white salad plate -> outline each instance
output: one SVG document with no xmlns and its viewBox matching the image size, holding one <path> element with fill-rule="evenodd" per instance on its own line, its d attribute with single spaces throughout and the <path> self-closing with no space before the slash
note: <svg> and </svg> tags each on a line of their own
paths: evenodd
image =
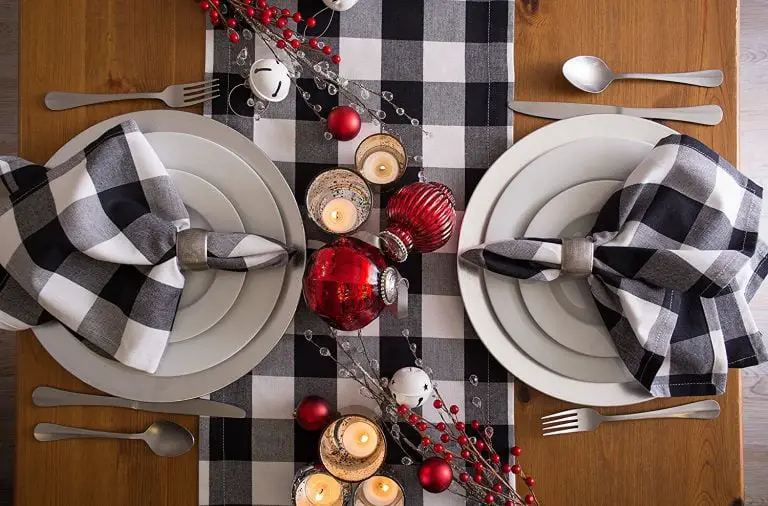
<svg viewBox="0 0 768 506">
<path fill-rule="evenodd" d="M 225 315 L 235 302 L 245 279 L 245 273 L 211 270 L 185 272 L 185 282 L 169 342 L 179 342 L 196 336 L 213 326 Z M 244 232 L 242 221 L 231 203 L 217 188 L 198 176 L 179 170 L 167 169 L 174 185 L 180 194 L 189 214 L 191 227 L 217 231 Z"/>
<path fill-rule="evenodd" d="M 576 352 L 595 357 L 614 358 L 618 355 L 609 333 L 602 320 L 586 280 L 562 277 L 548 283 L 520 282 L 520 291 L 526 307 L 534 320 L 549 336 L 562 345 Z M 558 237 L 562 238 L 585 237 L 591 229 L 602 206 L 614 192 L 622 187 L 622 181 L 599 180 L 583 183 L 572 187 L 560 193 L 541 208 L 531 221 L 525 233 L 526 237 Z"/>
<path fill-rule="evenodd" d="M 306 255 L 304 231 L 300 213 L 291 189 L 275 165 L 253 142 L 225 125 L 201 116 L 177 111 L 144 111 L 111 118 L 84 131 L 59 150 L 48 163 L 55 164 L 67 159 L 108 129 L 128 119 L 134 119 L 145 134 L 164 133 L 157 141 L 150 140 L 163 161 L 170 155 L 166 150 L 177 152 L 187 142 L 215 144 L 237 157 L 263 182 L 278 210 L 277 216 L 257 214 L 252 206 L 264 205 L 257 192 L 258 186 L 231 170 L 236 164 L 203 157 L 192 166 L 179 167 L 168 164 L 169 168 L 189 172 L 206 180 L 217 188 L 231 201 L 242 221 L 246 231 L 260 234 L 280 240 L 298 251 L 292 262 L 282 269 L 249 272 L 236 302 L 223 318 L 211 328 L 192 339 L 170 344 L 157 374 L 150 374 L 130 368 L 90 350 L 57 322 L 35 328 L 35 333 L 43 346 L 65 369 L 92 386 L 110 394 L 132 399 L 154 402 L 170 402 L 201 396 L 228 385 L 248 372 L 264 358 L 284 334 L 295 312 L 301 292 L 301 283 Z M 175 349 L 183 350 L 184 346 L 213 337 L 210 341 L 212 347 L 225 347 L 231 332 L 247 336 L 243 346 L 224 360 L 195 372 L 186 373 L 182 376 L 161 374 L 170 353 Z M 249 324 L 251 314 L 263 311 L 262 303 L 273 299 L 277 301 L 272 305 L 262 326 Z M 199 137 L 200 141 L 168 140 L 174 138 Z M 264 281 L 271 276 L 279 277 L 279 282 Z M 187 357 L 191 360 L 202 360 L 196 353 Z"/>
<path fill-rule="evenodd" d="M 644 143 L 646 152 L 661 139 L 676 132 L 664 126 L 647 120 L 618 115 L 594 115 L 563 120 L 539 129 L 516 143 L 497 160 L 486 173 L 475 190 L 465 212 L 458 243 L 459 253 L 485 242 L 522 237 L 535 214 L 551 199 L 562 191 L 586 181 L 604 179 L 623 180 L 629 172 L 620 173 L 615 170 L 596 171 L 586 176 L 580 159 L 560 159 L 558 166 L 547 170 L 545 165 L 536 170 L 523 170 L 543 155 L 556 148 L 572 143 L 583 144 L 582 156 L 603 145 L 612 145 L 616 139 L 625 147 Z M 467 313 L 480 338 L 498 361 L 518 379 L 549 395 L 575 403 L 600 406 L 625 405 L 649 400 L 652 396 L 635 381 L 598 382 L 575 379 L 544 365 L 530 354 L 529 350 L 538 353 L 533 343 L 549 342 L 565 350 L 569 350 L 552 339 L 535 323 L 525 308 L 516 281 L 485 274 L 474 266 L 465 264 L 458 258 L 459 284 Z M 497 219 L 508 222 L 499 228 L 496 236 L 487 235 L 485 230 L 490 230 L 491 214 L 510 183 L 520 184 L 521 179 L 527 190 L 527 199 L 510 205 Z M 490 286 L 487 281 L 504 285 L 500 293 L 506 294 L 506 306 L 499 307 L 506 326 L 502 322 L 499 313 L 489 299 Z"/>
</svg>

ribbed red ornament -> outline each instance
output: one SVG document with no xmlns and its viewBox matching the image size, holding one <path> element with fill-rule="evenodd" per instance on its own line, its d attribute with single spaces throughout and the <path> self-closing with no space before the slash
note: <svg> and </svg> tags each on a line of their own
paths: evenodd
<svg viewBox="0 0 768 506">
<path fill-rule="evenodd" d="M 399 189 L 388 202 L 386 209 L 388 224 L 385 230 L 379 235 L 385 252 L 390 258 L 398 262 L 404 262 L 411 249 L 423 253 L 435 251 L 447 243 L 453 232 L 456 220 L 455 199 L 451 190 L 444 184 L 433 182 L 414 182 Z"/>
<path fill-rule="evenodd" d="M 389 267 L 380 250 L 365 242 L 351 237 L 341 237 L 332 243 L 316 251 L 311 257 L 303 279 L 304 297 L 309 309 L 326 321 L 332 328 L 348 331 L 357 330 L 364 327 L 377 318 L 386 306 L 395 302 L 397 297 L 396 284 L 401 277 L 393 267 Z"/>
</svg>

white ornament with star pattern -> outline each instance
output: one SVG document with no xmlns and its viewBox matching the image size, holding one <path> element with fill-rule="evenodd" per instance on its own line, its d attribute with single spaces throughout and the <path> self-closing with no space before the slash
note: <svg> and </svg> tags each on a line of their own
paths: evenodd
<svg viewBox="0 0 768 506">
<path fill-rule="evenodd" d="M 432 383 L 426 372 L 420 368 L 416 367 L 405 367 L 395 372 L 389 383 L 389 388 L 398 403 L 413 409 L 421 406 L 432 395 L 433 389 Z"/>
</svg>

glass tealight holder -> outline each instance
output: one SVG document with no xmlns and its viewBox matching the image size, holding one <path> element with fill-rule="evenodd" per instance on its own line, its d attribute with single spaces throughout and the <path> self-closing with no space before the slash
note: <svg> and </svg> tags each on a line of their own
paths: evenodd
<svg viewBox="0 0 768 506">
<path fill-rule="evenodd" d="M 354 500 L 354 506 L 404 506 L 405 502 L 404 490 L 401 484 L 392 476 L 379 470 L 377 474 L 360 483 L 355 491 Z"/>
<path fill-rule="evenodd" d="M 372 205 L 372 196 L 371 191 L 363 178 L 353 171 L 342 168 L 333 168 L 319 174 L 310 184 L 306 194 L 306 205 L 309 216 L 321 229 L 332 234 L 346 234 L 354 232 L 367 220 L 370 214 Z"/>
<path fill-rule="evenodd" d="M 386 440 L 383 432 L 377 423 L 371 419 L 360 415 L 350 415 L 336 419 L 325 429 L 320 438 L 319 451 L 321 461 L 330 474 L 343 481 L 350 482 L 360 482 L 374 475 L 381 468 L 386 456 Z"/>
<path fill-rule="evenodd" d="M 375 191 L 384 192 L 395 188 L 398 180 L 404 175 L 407 166 L 407 155 L 404 147 L 400 141 L 392 135 L 381 133 L 377 133 L 365 138 L 358 147 L 355 154 L 355 168 Z"/>
<path fill-rule="evenodd" d="M 338 480 L 329 474 L 320 465 L 303 467 L 295 474 L 292 489 L 292 503 L 296 506 L 350 506 L 352 495 L 350 484 Z"/>
</svg>

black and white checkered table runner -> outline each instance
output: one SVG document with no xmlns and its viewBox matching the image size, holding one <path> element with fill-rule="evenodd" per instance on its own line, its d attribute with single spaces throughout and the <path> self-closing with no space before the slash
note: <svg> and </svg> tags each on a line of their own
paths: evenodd
<svg viewBox="0 0 768 506">
<path fill-rule="evenodd" d="M 422 166 L 427 179 L 447 184 L 455 193 L 460 226 L 466 202 L 487 168 L 512 143 L 512 116 L 506 105 L 513 92 L 513 0 L 362 0 L 350 10 L 335 16 L 324 39 L 341 53 L 340 74 L 378 90 L 391 90 L 398 104 L 420 120 L 432 136 L 427 137 L 385 107 L 388 121 L 403 139 L 409 154 L 423 156 L 420 164 L 411 162 L 402 183 L 415 181 Z M 338 377 L 335 362 L 320 356 L 301 334 L 311 328 L 317 340 L 336 354 L 336 346 L 323 323 L 309 312 L 302 300 L 292 324 L 271 354 L 249 374 L 210 397 L 246 408 L 246 419 L 200 419 L 199 496 L 201 505 L 290 505 L 290 487 L 295 470 L 317 458 L 318 435 L 300 430 L 291 416 L 296 403 L 308 394 L 322 395 L 337 408 L 371 403 L 357 392 L 359 385 L 351 379 Z M 496 446 L 511 444 L 513 436 L 513 386 L 508 372 L 489 355 L 465 315 L 456 279 L 456 234 L 444 248 L 432 254 L 413 254 L 397 268 L 410 280 L 409 318 L 399 321 L 389 311 L 362 331 L 368 350 L 380 360 L 382 374 L 389 376 L 400 368 L 414 363 L 400 332 L 407 327 L 426 364 L 432 368 L 443 396 L 458 404 L 469 421 L 476 418 L 494 425 Z M 310 181 L 320 172 L 333 166 L 351 166 L 358 141 L 378 129 L 366 122 L 356 140 L 340 143 L 324 140 L 322 128 L 297 94 L 269 107 L 260 121 L 240 117 L 227 108 L 227 92 L 245 81 L 235 60 L 242 45 L 232 47 L 223 31 L 209 28 L 206 35 L 206 73 L 222 80 L 228 91 L 206 108 L 205 113 L 249 137 L 272 158 L 293 189 L 303 211 L 303 197 Z M 423 493 L 416 476 L 417 467 L 400 465 L 402 454 L 395 444 L 389 444 L 388 464 L 405 486 L 408 506 L 464 504 L 456 495 Z M 374 196 L 374 209 L 364 229 L 377 233 L 384 224 L 381 213 L 392 193 Z M 281 0 L 278 5 L 310 16 L 324 6 L 317 0 Z M 317 89 L 309 78 L 302 83 L 325 112 L 341 100 Z M 328 240 L 315 225 L 305 218 L 308 239 Z M 259 42 L 250 41 L 247 49 L 262 58 L 271 55 Z M 316 31 L 326 26 L 329 11 L 319 14 Z M 481 384 L 473 387 L 466 379 L 477 374 Z M 482 408 L 475 407 L 470 400 L 476 396 L 482 399 Z M 431 404 L 424 408 L 425 417 L 435 413 Z"/>
</svg>

